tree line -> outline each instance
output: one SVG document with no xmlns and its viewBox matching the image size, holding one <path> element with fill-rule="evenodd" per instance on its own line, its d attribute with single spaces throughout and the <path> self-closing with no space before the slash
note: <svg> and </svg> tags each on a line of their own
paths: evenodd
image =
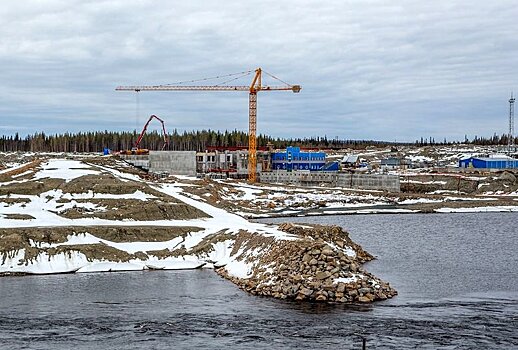
<svg viewBox="0 0 518 350">
<path fill-rule="evenodd" d="M 48 135 L 42 132 L 20 137 L 18 133 L 10 136 L 0 136 L 0 151 L 5 152 L 101 152 L 106 148 L 116 151 L 132 149 L 139 135 L 136 131 L 130 132 L 96 131 L 92 132 L 66 133 Z M 434 138 L 422 138 L 414 143 L 393 142 L 370 140 L 341 140 L 337 138 L 328 139 L 327 137 L 295 138 L 275 138 L 261 134 L 257 138 L 257 146 L 264 147 L 271 143 L 274 148 L 284 148 L 288 146 L 297 146 L 307 148 L 338 149 L 346 148 L 361 149 L 367 146 L 376 146 L 380 147 L 398 145 L 450 145 L 461 142 L 447 142 L 445 138 L 442 142 L 436 142 Z M 246 147 L 248 143 L 248 134 L 242 130 L 224 131 L 204 130 L 179 132 L 175 130 L 167 135 L 169 142 L 165 150 L 184 150 L 203 151 L 210 147 Z M 154 150 L 161 150 L 164 143 L 164 136 L 155 130 L 144 135 L 139 147 Z M 508 135 L 499 136 L 495 134 L 491 137 L 487 138 L 475 136 L 471 141 L 465 137 L 464 143 L 468 143 L 480 145 L 507 145 Z M 515 139 L 515 144 L 518 143 L 518 139 Z"/>
</svg>

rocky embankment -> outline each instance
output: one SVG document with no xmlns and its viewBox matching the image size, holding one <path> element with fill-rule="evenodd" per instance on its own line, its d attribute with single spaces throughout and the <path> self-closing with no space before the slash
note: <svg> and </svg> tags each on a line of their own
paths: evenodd
<svg viewBox="0 0 518 350">
<path fill-rule="evenodd" d="M 281 299 L 302 300 L 322 302 L 338 302 L 342 303 L 359 302 L 364 303 L 391 298 L 398 293 L 388 284 L 364 270 L 361 264 L 374 258 L 352 241 L 346 232 L 337 226 L 331 226 L 282 224 L 279 228 L 293 236 L 293 240 L 277 240 L 273 238 L 259 237 L 246 232 L 240 232 L 235 243 L 233 253 L 238 251 L 236 259 L 249 264 L 249 274 L 243 278 L 231 274 L 226 266 L 215 270 L 222 276 L 231 280 L 241 288 L 255 295 L 269 296 Z"/>
</svg>

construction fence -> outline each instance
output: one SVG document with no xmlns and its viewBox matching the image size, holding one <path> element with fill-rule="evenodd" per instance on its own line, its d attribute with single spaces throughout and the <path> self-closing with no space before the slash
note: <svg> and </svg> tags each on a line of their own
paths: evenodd
<svg viewBox="0 0 518 350">
<path fill-rule="evenodd" d="M 358 174 L 352 173 L 326 172 L 309 172 L 295 171 L 291 172 L 281 171 L 274 171 L 270 172 L 264 172 L 260 174 L 260 181 L 263 183 L 280 183 L 291 184 L 299 186 L 316 186 L 339 187 L 370 190 L 382 190 L 392 192 L 400 192 L 400 183 L 399 176 L 387 175 Z"/>
</svg>

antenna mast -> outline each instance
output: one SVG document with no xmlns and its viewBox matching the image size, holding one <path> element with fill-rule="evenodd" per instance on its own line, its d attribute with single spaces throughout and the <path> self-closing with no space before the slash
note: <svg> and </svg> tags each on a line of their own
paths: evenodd
<svg viewBox="0 0 518 350">
<path fill-rule="evenodd" d="M 514 106 L 515 98 L 513 97 L 513 93 L 511 93 L 511 97 L 509 100 L 509 123 L 508 144 L 508 150 L 510 156 L 512 154 L 511 153 L 514 149 Z"/>
</svg>

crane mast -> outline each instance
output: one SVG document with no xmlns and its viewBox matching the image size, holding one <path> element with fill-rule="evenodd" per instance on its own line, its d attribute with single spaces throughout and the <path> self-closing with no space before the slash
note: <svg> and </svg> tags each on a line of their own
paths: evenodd
<svg viewBox="0 0 518 350">
<path fill-rule="evenodd" d="M 241 85 L 193 85 L 189 86 L 185 85 L 178 86 L 172 85 L 146 85 L 120 86 L 115 89 L 117 91 L 132 91 L 136 92 L 145 91 L 249 91 L 249 140 L 248 163 L 248 180 L 253 183 L 257 181 L 257 142 L 256 138 L 257 124 L 257 93 L 261 91 L 291 91 L 297 94 L 301 89 L 301 85 L 291 85 L 283 82 L 285 86 L 262 86 L 262 74 L 263 72 L 261 68 L 257 68 L 253 79 L 249 86 Z M 267 73 L 270 76 L 280 81 L 279 79 Z"/>
</svg>

